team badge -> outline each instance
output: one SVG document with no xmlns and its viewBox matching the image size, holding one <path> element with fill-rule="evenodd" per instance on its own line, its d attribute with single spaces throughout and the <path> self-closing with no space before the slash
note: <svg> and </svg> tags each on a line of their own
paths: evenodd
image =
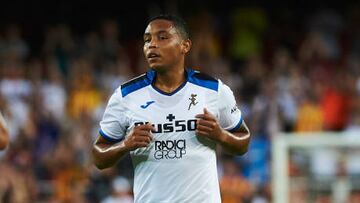
<svg viewBox="0 0 360 203">
<path fill-rule="evenodd" d="M 192 105 L 194 106 L 199 102 L 196 102 L 196 98 L 197 94 L 191 94 L 191 97 L 189 99 L 191 102 L 189 105 L 188 109 L 189 111 Z"/>
</svg>

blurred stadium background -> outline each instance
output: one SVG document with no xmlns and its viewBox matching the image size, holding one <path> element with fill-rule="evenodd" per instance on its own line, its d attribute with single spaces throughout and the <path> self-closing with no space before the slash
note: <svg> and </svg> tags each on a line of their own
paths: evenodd
<svg viewBox="0 0 360 203">
<path fill-rule="evenodd" d="M 11 138 L 11 146 L 0 154 L 0 202 L 23 203 L 43 202 L 62 203 L 131 202 L 132 166 L 128 157 L 115 167 L 102 171 L 95 169 L 91 162 L 91 145 L 98 132 L 98 125 L 108 98 L 117 86 L 145 70 L 146 66 L 142 53 L 142 36 L 148 17 L 163 12 L 179 14 L 185 18 L 191 29 L 194 45 L 188 60 L 189 65 L 220 78 L 233 89 L 253 136 L 249 152 L 243 157 L 231 157 L 218 150 L 218 166 L 223 203 L 308 202 L 324 203 L 360 202 L 360 152 L 358 142 L 360 134 L 360 3 L 356 1 L 345 1 L 334 3 L 326 1 L 290 1 L 279 4 L 275 2 L 231 1 L 180 0 L 139 2 L 135 1 L 75 1 L 34 1 L 14 0 L 0 2 L 0 110 L 7 120 Z"/>
</svg>

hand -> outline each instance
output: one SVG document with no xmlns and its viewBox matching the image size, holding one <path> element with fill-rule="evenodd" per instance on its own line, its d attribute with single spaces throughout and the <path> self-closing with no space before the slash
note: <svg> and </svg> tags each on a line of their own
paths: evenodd
<svg viewBox="0 0 360 203">
<path fill-rule="evenodd" d="M 124 141 L 124 143 L 125 147 L 129 149 L 130 151 L 139 148 L 143 147 L 147 147 L 150 143 L 152 141 L 153 137 L 151 133 L 152 130 L 155 131 L 155 129 L 149 122 L 148 124 L 136 126 L 133 129 Z"/>
<path fill-rule="evenodd" d="M 204 112 L 205 113 L 196 115 L 195 117 L 198 118 L 197 123 L 196 135 L 201 136 L 203 136 L 212 139 L 216 141 L 222 141 L 224 138 L 223 128 L 220 125 L 218 121 L 214 115 L 209 112 L 206 108 L 204 108 Z"/>
</svg>

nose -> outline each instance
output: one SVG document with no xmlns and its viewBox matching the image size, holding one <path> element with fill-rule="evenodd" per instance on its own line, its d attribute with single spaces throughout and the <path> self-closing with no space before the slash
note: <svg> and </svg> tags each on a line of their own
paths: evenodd
<svg viewBox="0 0 360 203">
<path fill-rule="evenodd" d="M 154 38 L 152 39 L 151 40 L 149 44 L 149 48 L 156 48 L 157 46 L 156 38 L 155 40 Z"/>
</svg>

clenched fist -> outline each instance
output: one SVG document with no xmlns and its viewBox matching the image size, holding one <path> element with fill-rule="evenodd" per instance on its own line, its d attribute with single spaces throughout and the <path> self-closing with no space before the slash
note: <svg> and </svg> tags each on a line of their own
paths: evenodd
<svg viewBox="0 0 360 203">
<path fill-rule="evenodd" d="M 205 107 L 204 110 L 203 114 L 199 114 L 194 117 L 198 118 L 197 123 L 196 135 L 206 137 L 216 141 L 222 141 L 224 138 L 224 130 L 220 125 L 218 121 L 214 115 L 209 112 Z"/>
<path fill-rule="evenodd" d="M 129 150 L 134 150 L 138 148 L 145 147 L 146 147 L 149 145 L 153 138 L 151 131 L 155 131 L 155 128 L 149 122 L 148 124 L 135 126 L 126 138 L 125 137 L 124 143 L 125 147 Z"/>
</svg>

